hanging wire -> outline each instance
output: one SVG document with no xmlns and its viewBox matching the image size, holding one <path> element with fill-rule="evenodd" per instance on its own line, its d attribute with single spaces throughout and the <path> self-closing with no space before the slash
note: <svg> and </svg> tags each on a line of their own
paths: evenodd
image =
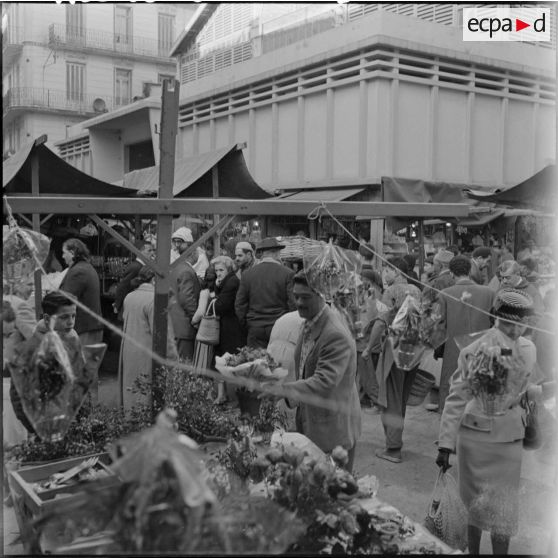
<svg viewBox="0 0 558 558">
<path fill-rule="evenodd" d="M 401 271 L 384 257 L 380 254 L 372 249 L 367 245 L 360 242 L 358 238 L 353 235 L 350 230 L 345 227 L 342 222 L 337 219 L 331 212 L 324 202 L 322 201 L 320 205 L 313 209 L 308 216 L 309 219 L 316 219 L 316 210 L 321 216 L 321 212 L 326 213 L 346 233 L 363 248 L 387 265 L 394 269 L 408 280 L 412 279 L 414 283 L 419 283 L 423 288 L 427 288 L 441 295 L 442 291 L 421 281 L 420 279 L 415 279 Z M 500 318 L 490 312 L 476 306 L 461 299 L 444 292 L 444 297 L 451 299 L 490 317 L 495 318 Z M 529 329 L 554 336 L 553 332 L 535 326 L 529 325 Z M 521 326 L 525 326 L 526 324 L 509 319 L 505 319 L 506 322 Z"/>
</svg>

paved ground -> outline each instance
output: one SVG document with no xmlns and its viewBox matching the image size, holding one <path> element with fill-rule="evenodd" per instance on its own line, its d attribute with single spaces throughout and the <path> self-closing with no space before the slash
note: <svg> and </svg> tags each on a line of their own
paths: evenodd
<svg viewBox="0 0 558 558">
<path fill-rule="evenodd" d="M 434 442 L 437 437 L 439 415 L 425 410 L 423 406 L 408 408 L 404 437 L 403 460 L 402 464 L 393 464 L 375 457 L 374 450 L 383 446 L 383 431 L 379 416 L 363 413 L 363 433 L 356 452 L 355 469 L 359 474 L 375 474 L 380 482 L 379 497 L 416 521 L 423 521 L 438 469 L 434 462 L 437 452 Z M 550 531 L 558 531 L 558 516 L 556 508 L 556 491 L 554 483 L 556 472 L 556 458 L 552 459 L 541 451 L 524 452 L 522 472 L 520 513 L 520 532 L 512 540 L 509 553 L 527 555 L 548 555 Z M 21 544 L 13 544 L 18 535 L 13 508 L 4 508 L 4 550 L 6 555 L 23 554 Z M 114 380 L 101 377 L 100 390 L 100 401 L 114 402 Z M 481 553 L 490 555 L 491 549 L 486 533 L 481 544 Z"/>
</svg>

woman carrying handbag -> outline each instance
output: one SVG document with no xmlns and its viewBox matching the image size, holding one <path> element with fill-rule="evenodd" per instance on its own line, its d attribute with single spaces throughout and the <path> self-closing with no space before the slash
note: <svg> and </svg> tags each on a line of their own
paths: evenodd
<svg viewBox="0 0 558 558">
<path fill-rule="evenodd" d="M 200 325 L 204 317 L 208 311 L 210 300 L 214 298 L 215 282 L 216 278 L 214 266 L 210 265 L 207 269 L 201 285 L 202 288 L 199 296 L 198 307 L 191 321 L 192 325 L 198 329 L 195 343 L 193 364 L 195 372 L 201 373 L 205 370 L 213 366 L 214 356 L 214 345 L 204 342 L 200 337 Z"/>
</svg>

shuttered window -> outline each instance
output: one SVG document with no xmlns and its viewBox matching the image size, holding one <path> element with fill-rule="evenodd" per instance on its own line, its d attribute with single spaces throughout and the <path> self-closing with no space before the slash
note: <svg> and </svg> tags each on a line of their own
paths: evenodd
<svg viewBox="0 0 558 558">
<path fill-rule="evenodd" d="M 120 6 L 115 6 L 114 18 L 114 42 L 115 50 L 123 52 L 131 51 L 132 45 L 132 12 L 130 7 Z"/>
<path fill-rule="evenodd" d="M 167 57 L 173 44 L 174 40 L 175 17 L 173 15 L 160 13 L 158 16 L 158 43 L 159 55 Z"/>
<path fill-rule="evenodd" d="M 85 65 L 77 63 L 66 63 L 66 97 L 68 101 L 83 102 L 85 93 Z"/>
<path fill-rule="evenodd" d="M 76 4 L 66 6 L 66 24 L 67 42 L 82 43 L 85 37 L 83 6 Z"/>
</svg>

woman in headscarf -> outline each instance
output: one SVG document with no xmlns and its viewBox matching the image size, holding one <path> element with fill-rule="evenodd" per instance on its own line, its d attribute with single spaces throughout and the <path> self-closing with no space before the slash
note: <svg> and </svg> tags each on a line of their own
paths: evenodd
<svg viewBox="0 0 558 558">
<path fill-rule="evenodd" d="M 520 402 L 526 391 L 530 399 L 550 396 L 553 386 L 549 383 L 536 387 L 532 382 L 532 374 L 536 359 L 536 351 L 532 342 L 521 336 L 526 328 L 524 323 L 533 310 L 532 300 L 516 289 L 500 290 L 496 297 L 493 310 L 496 320 L 494 326 L 479 339 L 464 348 L 459 355 L 457 370 L 453 376 L 441 419 L 439 438 L 439 451 L 436 463 L 444 472 L 450 467 L 449 454 L 456 452 L 457 456 L 460 495 L 469 513 L 468 524 L 468 553 L 479 554 L 482 530 L 490 531 L 494 554 L 507 554 L 510 539 L 518 530 L 518 495 L 525 428 L 523 410 Z M 483 401 L 482 395 L 473 395 L 472 388 L 480 381 L 467 362 L 485 349 L 500 356 L 508 370 L 506 374 L 499 414 L 493 413 Z"/>
<path fill-rule="evenodd" d="M 155 273 L 150 267 L 144 266 L 140 270 L 137 276 L 131 281 L 132 291 L 124 298 L 123 307 L 123 330 L 125 334 L 133 339 L 141 346 L 151 350 L 153 342 L 154 316 L 154 287 Z M 119 366 L 119 394 L 120 404 L 127 410 L 131 410 L 136 403 L 149 403 L 149 397 L 131 391 L 135 381 L 142 375 L 150 375 L 152 363 L 150 355 L 126 338 L 123 338 L 120 351 Z M 172 321 L 168 318 L 167 347 L 167 359 L 177 360 L 178 356 L 174 339 L 174 333 L 172 329 Z"/>
</svg>

